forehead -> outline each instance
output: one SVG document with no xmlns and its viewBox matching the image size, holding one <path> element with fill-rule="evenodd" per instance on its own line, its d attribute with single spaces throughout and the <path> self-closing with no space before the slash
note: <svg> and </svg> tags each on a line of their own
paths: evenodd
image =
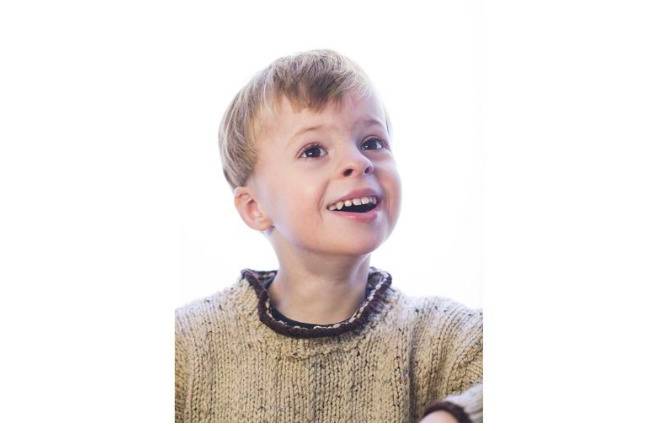
<svg viewBox="0 0 650 431">
<path fill-rule="evenodd" d="M 318 127 L 342 129 L 352 129 L 358 125 L 373 120 L 385 126 L 386 122 L 383 108 L 378 98 L 373 92 L 366 95 L 351 93 L 345 95 L 338 101 L 330 101 L 322 109 L 316 110 L 305 107 L 292 102 L 284 96 L 280 97 L 272 106 L 265 109 L 260 113 L 256 126 L 256 140 L 261 141 L 276 140 L 273 138 L 285 139 L 307 128 L 314 128 Z"/>
</svg>

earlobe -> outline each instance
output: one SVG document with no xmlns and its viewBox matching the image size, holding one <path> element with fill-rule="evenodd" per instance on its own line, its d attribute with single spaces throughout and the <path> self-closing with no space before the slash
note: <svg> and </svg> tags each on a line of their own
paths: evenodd
<svg viewBox="0 0 650 431">
<path fill-rule="evenodd" d="M 236 208 L 244 222 L 250 227 L 255 230 L 264 231 L 272 227 L 272 222 L 266 215 L 255 196 L 253 192 L 249 187 L 243 186 L 239 186 L 234 189 L 234 201 Z"/>
</svg>

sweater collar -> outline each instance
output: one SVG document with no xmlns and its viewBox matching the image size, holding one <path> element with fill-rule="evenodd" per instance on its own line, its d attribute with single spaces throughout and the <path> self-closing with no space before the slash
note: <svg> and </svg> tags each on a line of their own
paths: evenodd
<svg viewBox="0 0 650 431">
<path fill-rule="evenodd" d="M 370 316 L 380 311 L 391 288 L 392 277 L 389 273 L 370 266 L 368 275 L 366 298 L 352 316 L 341 322 L 328 325 L 308 325 L 314 327 L 307 327 L 280 317 L 272 308 L 268 292 L 268 288 L 277 274 L 277 270 L 268 271 L 247 269 L 241 271 L 242 277 L 246 279 L 257 295 L 258 301 L 258 312 L 259 320 L 274 331 L 280 334 L 295 338 L 316 338 L 340 335 L 349 331 L 362 328 L 368 321 Z"/>
</svg>

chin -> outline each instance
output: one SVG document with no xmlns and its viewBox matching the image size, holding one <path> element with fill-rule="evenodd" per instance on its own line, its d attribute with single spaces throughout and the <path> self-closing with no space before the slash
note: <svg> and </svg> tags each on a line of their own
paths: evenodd
<svg viewBox="0 0 650 431">
<path fill-rule="evenodd" d="M 368 254 L 374 252 L 384 241 L 369 241 L 364 243 L 357 243 L 352 245 L 347 243 L 347 247 L 343 247 L 339 248 L 338 254 L 354 256 L 359 256 Z"/>
</svg>

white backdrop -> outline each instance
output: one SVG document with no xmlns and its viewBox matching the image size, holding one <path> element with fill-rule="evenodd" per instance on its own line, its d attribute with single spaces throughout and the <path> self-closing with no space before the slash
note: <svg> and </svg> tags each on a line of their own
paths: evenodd
<svg viewBox="0 0 650 431">
<path fill-rule="evenodd" d="M 406 8 L 396 3 L 374 3 L 370 6 L 361 2 L 335 1 L 319 9 L 317 20 L 308 2 L 269 2 L 258 5 L 254 14 L 247 13 L 251 7 L 247 2 L 236 2 L 216 18 L 209 14 L 193 19 L 189 33 L 181 34 L 178 42 L 187 49 L 177 61 L 190 72 L 183 86 L 184 115 L 179 121 L 184 130 L 181 171 L 182 217 L 182 281 L 178 296 L 179 305 L 231 285 L 242 268 L 275 269 L 278 263 L 268 241 L 245 225 L 234 208 L 232 194 L 222 175 L 217 146 L 217 125 L 227 104 L 252 75 L 277 57 L 315 48 L 331 48 L 349 56 L 364 68 L 377 87 L 388 109 L 394 130 L 394 153 L 403 182 L 402 212 L 393 234 L 372 256 L 370 263 L 393 274 L 394 286 L 409 294 L 449 296 L 474 307 L 481 306 L 480 204 L 479 51 L 477 2 L 437 2 L 432 5 Z"/>
</svg>

